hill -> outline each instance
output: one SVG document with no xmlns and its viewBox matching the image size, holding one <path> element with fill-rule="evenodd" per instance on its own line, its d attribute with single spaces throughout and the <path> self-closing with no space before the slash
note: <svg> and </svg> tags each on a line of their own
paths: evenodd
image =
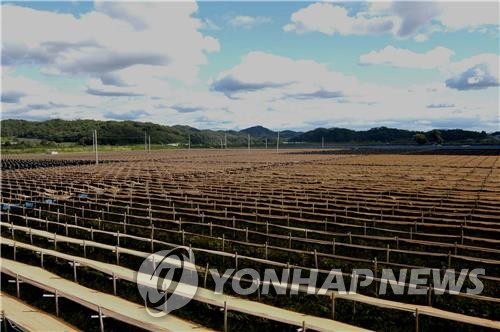
<svg viewBox="0 0 500 332">
<path fill-rule="evenodd" d="M 112 145 L 128 145 L 143 144 L 145 135 L 151 136 L 151 143 L 161 145 L 174 143 L 187 144 L 190 137 L 192 146 L 209 147 L 218 147 L 226 136 L 229 147 L 246 146 L 248 133 L 251 137 L 252 145 L 264 145 L 265 140 L 275 140 L 277 136 L 276 132 L 262 126 L 255 126 L 238 131 L 232 130 L 227 131 L 217 130 L 199 129 L 182 125 L 168 126 L 151 123 L 130 121 L 62 120 L 57 119 L 38 122 L 21 120 L 1 120 L 3 143 L 22 139 L 26 142 L 38 140 L 46 144 L 68 142 L 83 145 L 92 145 L 92 131 L 97 128 L 99 144 Z M 342 128 L 319 128 L 305 132 L 297 132 L 288 130 L 280 131 L 280 141 L 298 144 L 319 144 L 323 138 L 326 144 L 415 144 L 418 140 L 419 144 L 432 143 L 459 144 L 498 143 L 497 138 L 484 132 L 467 131 L 459 129 L 445 130 L 433 130 L 426 132 L 421 132 L 383 127 L 378 127 L 363 131 L 358 131 Z"/>
<path fill-rule="evenodd" d="M 254 137 L 273 137 L 277 135 L 275 132 L 262 126 L 255 126 L 240 130 L 240 133 L 244 133 L 249 134 Z"/>
<path fill-rule="evenodd" d="M 213 146 L 220 146 L 226 135 L 229 146 L 242 146 L 247 144 L 247 136 L 250 132 L 252 145 L 263 145 L 266 138 L 276 137 L 276 133 L 266 128 L 262 127 L 255 130 L 250 129 L 241 131 L 203 130 L 183 125 L 168 126 L 151 123 L 128 121 L 64 120 L 57 119 L 38 122 L 37 121 L 15 120 L 1 120 L 2 137 L 33 139 L 56 143 L 71 142 L 83 145 L 92 145 L 92 130 L 97 129 L 99 143 L 107 145 L 121 145 L 144 144 L 145 135 L 151 136 L 151 144 L 164 144 L 177 143 L 186 144 L 190 138 L 192 145 L 196 145 L 208 147 Z"/>
<path fill-rule="evenodd" d="M 289 140 L 292 142 L 306 142 L 311 143 L 313 142 L 320 143 L 324 137 L 325 142 L 331 143 L 352 144 L 412 144 L 416 143 L 415 136 L 423 135 L 423 142 L 428 143 L 435 143 L 460 144 L 465 143 L 469 144 L 482 143 L 493 143 L 494 138 L 483 131 L 481 132 L 470 131 L 459 129 L 453 129 L 449 130 L 443 129 L 438 130 L 436 129 L 425 132 L 421 132 L 383 127 L 379 127 L 363 131 L 358 131 L 342 128 L 319 128 L 294 136 Z"/>
</svg>

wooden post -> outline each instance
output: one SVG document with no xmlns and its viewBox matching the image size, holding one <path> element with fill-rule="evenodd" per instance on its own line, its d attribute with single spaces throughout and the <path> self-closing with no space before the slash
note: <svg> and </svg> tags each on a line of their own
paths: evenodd
<svg viewBox="0 0 500 332">
<path fill-rule="evenodd" d="M 59 295 L 58 290 L 55 290 L 54 293 L 55 293 L 54 298 L 55 298 L 55 302 L 56 316 L 59 316 Z"/>
<path fill-rule="evenodd" d="M 331 299 L 332 319 L 333 320 L 335 320 L 335 294 L 332 290 Z"/>
<path fill-rule="evenodd" d="M 461 243 L 463 246 L 464 242 L 464 228 L 462 224 L 461 229 Z"/>
<path fill-rule="evenodd" d="M 207 262 L 205 270 L 204 279 L 204 288 L 208 287 L 207 286 L 207 281 L 209 270 L 209 263 Z"/>
<path fill-rule="evenodd" d="M 73 270 L 74 282 L 77 282 L 77 272 L 76 263 L 77 262 L 73 261 Z"/>
<path fill-rule="evenodd" d="M 432 283 L 429 283 L 428 290 L 428 305 L 431 306 L 432 306 L 432 291 L 433 287 Z"/>
<path fill-rule="evenodd" d="M 103 319 L 102 310 L 100 306 L 98 306 L 98 312 L 99 320 L 100 332 L 104 332 L 104 328 Z"/>
<path fill-rule="evenodd" d="M 112 276 L 113 288 L 113 292 L 115 296 L 117 293 L 117 288 L 116 279 L 117 281 L 115 273 L 113 272 Z"/>
<path fill-rule="evenodd" d="M 19 276 L 16 272 L 16 293 L 18 298 L 20 298 L 20 281 Z"/>
<path fill-rule="evenodd" d="M 415 310 L 415 331 L 418 332 L 419 332 L 419 312 L 417 307 Z"/>
<path fill-rule="evenodd" d="M 228 302 L 224 301 L 224 332 L 228 332 L 228 316 L 227 307 L 227 303 Z"/>
<path fill-rule="evenodd" d="M 150 237 L 151 249 L 150 247 L 152 254 L 154 251 L 154 225 L 151 225 L 151 233 Z"/>
<path fill-rule="evenodd" d="M 261 297 L 261 292 L 260 288 L 261 286 L 261 282 L 259 278 L 257 278 L 256 282 L 255 280 L 257 287 L 257 292 L 258 300 L 260 303 Z"/>
<path fill-rule="evenodd" d="M 314 249 L 314 256 L 315 266 L 317 270 L 318 268 L 318 262 L 317 251 L 318 250 Z M 267 260 L 267 257 L 266 258 Z"/>
</svg>

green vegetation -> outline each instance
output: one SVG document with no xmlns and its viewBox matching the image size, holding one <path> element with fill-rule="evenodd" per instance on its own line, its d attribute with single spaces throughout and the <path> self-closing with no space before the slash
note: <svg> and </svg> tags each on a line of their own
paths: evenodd
<svg viewBox="0 0 500 332">
<path fill-rule="evenodd" d="M 247 128 L 240 131 L 202 130 L 187 126 L 167 126 L 147 122 L 79 120 L 67 121 L 58 119 L 39 122 L 22 120 L 8 120 L 1 120 L 2 134 L 2 149 L 7 153 L 36 152 L 43 152 L 55 150 L 62 152 L 69 152 L 90 151 L 92 143 L 92 132 L 95 128 L 98 132 L 98 140 L 101 150 L 142 150 L 144 146 L 145 135 L 151 137 L 151 143 L 154 148 L 166 148 L 187 147 L 190 138 L 192 147 L 209 148 L 216 148 L 221 146 L 227 136 L 227 147 L 246 147 L 249 134 L 251 138 L 251 145 L 263 147 L 267 139 L 269 146 L 275 146 L 278 132 L 259 126 Z M 412 131 L 383 127 L 362 131 L 358 131 L 342 128 L 318 128 L 304 133 L 287 130 L 280 132 L 280 139 L 283 144 L 304 145 L 319 144 L 323 140 L 328 144 L 475 144 L 499 144 L 500 139 L 497 135 L 459 129 L 447 130 L 433 130 L 423 133 Z"/>
<path fill-rule="evenodd" d="M 325 142 L 331 143 L 352 144 L 415 144 L 416 135 L 422 134 L 425 138 L 425 142 L 422 137 L 422 143 L 416 142 L 422 144 L 428 143 L 437 144 L 499 144 L 499 140 L 483 131 L 482 132 L 468 131 L 459 129 L 445 130 L 433 130 L 423 133 L 413 131 L 383 127 L 379 127 L 363 131 L 358 131 L 342 128 L 333 128 L 329 129 L 323 128 L 319 128 L 295 136 L 290 139 L 291 142 L 320 142 L 324 138 Z"/>
<path fill-rule="evenodd" d="M 422 133 L 416 133 L 414 137 L 415 141 L 420 145 L 426 144 L 428 141 L 426 135 Z"/>
<path fill-rule="evenodd" d="M 20 120 L 2 120 L 2 148 L 14 149 L 14 145 L 19 149 L 36 149 L 44 151 L 50 148 L 61 148 L 60 143 L 69 143 L 80 146 L 92 146 L 92 132 L 95 128 L 98 132 L 98 141 L 100 145 L 123 146 L 135 145 L 139 149 L 143 146 L 146 135 L 151 137 L 151 144 L 168 147 L 168 144 L 187 146 L 190 137 L 192 147 L 219 147 L 227 135 L 228 147 L 247 146 L 247 134 L 250 133 L 252 145 L 264 146 L 266 137 L 253 134 L 250 127 L 249 132 L 202 130 L 187 126 L 167 126 L 151 123 L 146 123 L 130 121 L 111 121 L 79 120 L 69 121 L 56 119 L 40 122 Z M 74 145 L 72 149 L 78 149 Z"/>
</svg>

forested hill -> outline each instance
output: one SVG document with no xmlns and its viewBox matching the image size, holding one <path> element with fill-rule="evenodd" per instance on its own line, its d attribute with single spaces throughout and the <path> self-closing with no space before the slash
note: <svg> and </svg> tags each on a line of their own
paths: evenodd
<svg viewBox="0 0 500 332">
<path fill-rule="evenodd" d="M 209 146 L 218 146 L 226 135 L 229 146 L 242 146 L 247 144 L 247 136 L 251 136 L 252 144 L 264 144 L 266 139 L 270 142 L 276 140 L 277 132 L 260 126 L 251 127 L 238 131 L 201 130 L 187 126 L 167 126 L 151 123 L 129 121 L 61 120 L 50 120 L 41 122 L 20 120 L 1 120 L 1 126 L 2 144 L 12 139 L 36 139 L 49 142 L 71 142 L 86 145 L 92 144 L 92 130 L 97 129 L 100 144 L 118 145 L 143 144 L 145 134 L 151 137 L 151 142 L 155 144 L 186 143 L 190 136 L 192 145 Z M 280 139 L 285 143 L 294 144 L 307 143 L 320 143 L 323 139 L 326 144 L 426 144 L 433 143 L 456 144 L 499 143 L 498 135 L 490 135 L 484 132 L 467 131 L 459 129 L 447 130 L 433 130 L 426 132 L 420 132 L 380 127 L 364 131 L 358 131 L 341 128 L 319 128 L 306 132 L 284 131 L 280 132 Z"/>
<path fill-rule="evenodd" d="M 418 143 L 422 144 L 429 143 L 480 143 L 493 142 L 497 139 L 483 131 L 479 132 L 456 129 L 447 130 L 437 129 L 425 132 L 420 132 L 398 129 L 383 127 L 379 127 L 363 131 L 358 131 L 341 128 L 333 128 L 329 129 L 323 128 L 318 128 L 292 137 L 290 141 L 299 142 L 321 142 L 323 138 L 325 142 L 346 143 L 384 143 L 399 144 Z"/>
</svg>

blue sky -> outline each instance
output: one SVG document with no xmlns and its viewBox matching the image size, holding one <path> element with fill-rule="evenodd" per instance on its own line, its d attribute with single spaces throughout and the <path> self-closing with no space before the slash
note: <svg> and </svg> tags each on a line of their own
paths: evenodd
<svg viewBox="0 0 500 332">
<path fill-rule="evenodd" d="M 317 126 L 363 129 L 382 125 L 412 129 L 453 128 L 499 131 L 498 84 L 499 34 L 498 3 L 397 2 L 393 3 L 347 2 L 342 3 L 280 2 L 119 3 L 67 2 L 4 2 L 2 6 L 3 54 L 2 118 L 19 118 L 39 120 L 54 118 L 130 119 L 168 124 L 185 124 L 203 128 L 240 128 L 259 124 L 273 128 L 308 129 Z"/>
</svg>

